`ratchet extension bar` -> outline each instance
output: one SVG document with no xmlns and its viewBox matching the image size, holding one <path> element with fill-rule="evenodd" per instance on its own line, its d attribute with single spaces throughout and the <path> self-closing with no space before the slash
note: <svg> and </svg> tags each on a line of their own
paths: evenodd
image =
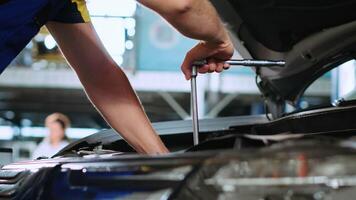
<svg viewBox="0 0 356 200">
<path fill-rule="evenodd" d="M 280 61 L 264 60 L 242 59 L 244 60 L 239 59 L 232 59 L 225 62 L 225 63 L 229 64 L 232 66 L 252 67 L 284 67 L 285 65 L 285 61 Z M 193 66 L 199 67 L 204 65 L 207 64 L 207 61 L 203 60 L 205 61 L 197 61 L 191 66 L 195 67 Z"/>
</svg>

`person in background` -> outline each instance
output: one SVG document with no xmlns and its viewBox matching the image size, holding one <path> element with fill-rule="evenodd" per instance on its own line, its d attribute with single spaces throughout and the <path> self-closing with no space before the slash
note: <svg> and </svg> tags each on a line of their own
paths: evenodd
<svg viewBox="0 0 356 200">
<path fill-rule="evenodd" d="M 48 134 L 39 145 L 35 150 L 32 156 L 34 160 L 35 159 L 39 157 L 50 157 L 57 153 L 60 150 L 69 144 L 69 143 L 65 134 L 65 130 L 70 126 L 70 121 L 68 117 L 63 114 L 59 113 L 53 113 L 47 117 L 45 121 L 45 125 L 48 130 Z"/>
</svg>

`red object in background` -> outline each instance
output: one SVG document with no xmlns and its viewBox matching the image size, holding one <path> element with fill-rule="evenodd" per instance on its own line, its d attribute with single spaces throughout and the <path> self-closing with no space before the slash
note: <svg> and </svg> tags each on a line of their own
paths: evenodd
<svg viewBox="0 0 356 200">
<path fill-rule="evenodd" d="M 299 154 L 301 155 L 298 155 L 297 160 L 299 161 L 298 164 L 297 173 L 298 177 L 307 177 L 309 172 L 309 169 L 307 157 L 303 154 Z"/>
</svg>

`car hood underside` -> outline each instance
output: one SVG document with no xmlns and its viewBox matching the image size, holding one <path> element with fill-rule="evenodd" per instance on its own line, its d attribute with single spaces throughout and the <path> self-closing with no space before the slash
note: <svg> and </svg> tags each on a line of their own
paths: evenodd
<svg viewBox="0 0 356 200">
<path fill-rule="evenodd" d="M 356 0 L 350 0 L 341 1 L 337 0 L 304 0 L 300 1 L 284 0 L 212 0 L 213 5 L 216 7 L 220 15 L 227 24 L 229 30 L 232 34 L 235 46 L 243 58 L 248 58 L 278 60 L 286 60 L 286 66 L 282 68 L 278 67 L 255 69 L 261 80 L 258 85 L 265 98 L 268 100 L 270 109 L 275 117 L 281 117 L 285 103 L 295 104 L 310 84 L 327 72 L 345 62 L 355 57 L 356 41 L 356 11 Z"/>
</svg>

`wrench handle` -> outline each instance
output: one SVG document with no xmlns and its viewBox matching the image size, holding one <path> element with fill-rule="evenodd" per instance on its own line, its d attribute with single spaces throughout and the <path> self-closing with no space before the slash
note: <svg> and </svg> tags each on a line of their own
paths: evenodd
<svg viewBox="0 0 356 200">
<path fill-rule="evenodd" d="M 192 119 L 193 135 L 193 139 L 194 145 L 198 145 L 199 143 L 199 126 L 198 109 L 197 90 L 197 85 L 196 78 L 198 74 L 198 66 L 194 65 L 195 66 L 192 66 L 191 86 L 191 105 Z"/>
<path fill-rule="evenodd" d="M 260 60 L 246 59 L 240 60 L 242 59 L 232 59 L 227 61 L 224 63 L 230 64 L 231 66 L 235 66 L 254 67 L 284 67 L 286 63 L 285 64 L 285 61 L 278 60 L 280 61 L 268 60 Z M 207 64 L 207 61 L 205 60 L 201 61 L 198 61 L 194 62 L 193 66 L 197 66 L 199 67 L 204 65 Z"/>
</svg>

